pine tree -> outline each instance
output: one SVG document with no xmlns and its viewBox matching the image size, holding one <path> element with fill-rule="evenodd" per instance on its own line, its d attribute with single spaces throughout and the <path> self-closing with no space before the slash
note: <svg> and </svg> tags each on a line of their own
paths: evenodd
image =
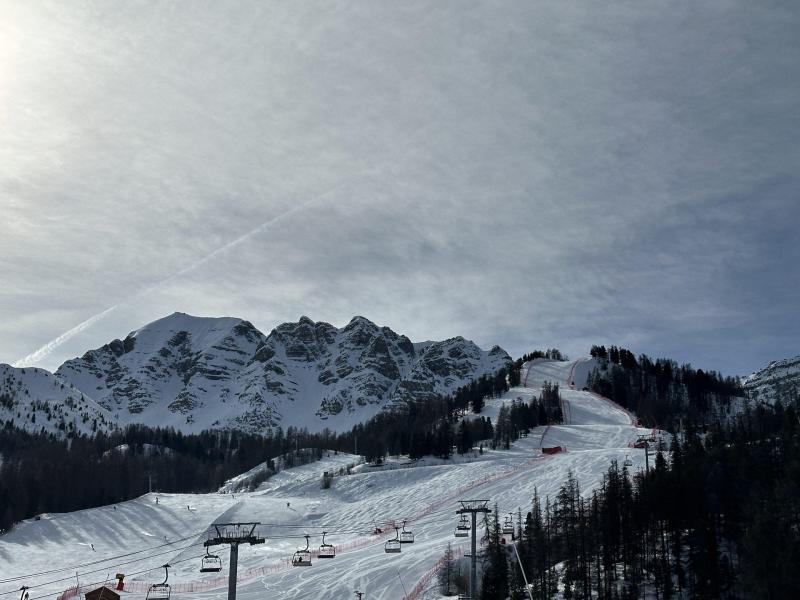
<svg viewBox="0 0 800 600">
<path fill-rule="evenodd" d="M 495 505 L 492 515 L 486 522 L 487 529 L 486 534 L 487 541 L 486 556 L 486 563 L 483 574 L 480 599 L 485 600 L 493 600 L 504 599 L 508 596 L 509 588 L 508 562 L 505 550 L 501 543 L 502 535 L 499 522 L 497 505 Z"/>
<path fill-rule="evenodd" d="M 442 595 L 449 596 L 454 594 L 455 590 L 455 581 L 457 573 L 457 569 L 451 545 L 449 542 L 447 548 L 443 557 L 442 566 L 438 574 L 439 588 Z"/>
</svg>

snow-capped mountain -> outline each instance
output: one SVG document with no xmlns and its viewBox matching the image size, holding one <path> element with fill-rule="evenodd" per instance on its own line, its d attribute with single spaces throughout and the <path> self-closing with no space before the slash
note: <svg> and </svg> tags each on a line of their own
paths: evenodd
<svg viewBox="0 0 800 600">
<path fill-rule="evenodd" d="M 766 367 L 750 375 L 743 380 L 743 384 L 749 395 L 753 399 L 772 403 L 777 400 L 785 401 L 792 400 L 800 396 L 800 356 L 772 362 Z"/>
<path fill-rule="evenodd" d="M 72 433 L 91 433 L 97 431 L 114 429 L 116 421 L 112 414 L 81 392 L 46 370 L 35 368 L 17 368 L 4 364 L 0 364 L 0 425 L 10 421 L 18 427 L 27 431 L 63 434 Z"/>
<path fill-rule="evenodd" d="M 57 377 L 78 389 L 125 422 L 172 426 L 188 432 L 217 427 L 229 427 L 256 432 L 272 426 L 301 426 L 312 430 L 348 428 L 369 418 L 382 409 L 412 399 L 426 399 L 450 393 L 472 379 L 506 366 L 512 359 L 498 346 L 487 352 L 459 336 L 442 342 L 415 343 L 385 327 L 379 327 L 363 317 L 355 317 L 342 329 L 304 317 L 297 322 L 279 325 L 267 337 L 247 321 L 235 318 L 203 318 L 175 313 L 63 364 L 56 372 Z"/>
</svg>

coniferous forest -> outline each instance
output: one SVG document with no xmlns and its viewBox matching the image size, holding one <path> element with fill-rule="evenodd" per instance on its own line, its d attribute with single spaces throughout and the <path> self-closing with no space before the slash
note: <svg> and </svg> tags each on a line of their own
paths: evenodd
<svg viewBox="0 0 800 600">
<path fill-rule="evenodd" d="M 670 599 L 675 598 L 765 600 L 800 598 L 800 577 L 797 572 L 800 556 L 800 400 L 791 405 L 759 406 L 722 425 L 711 426 L 705 435 L 692 426 L 674 441 L 669 453 L 657 453 L 648 473 L 634 473 L 615 463 L 610 466 L 598 491 L 585 495 L 571 473 L 555 498 L 533 497 L 528 512 L 517 519 L 518 550 L 535 599 L 555 598 L 557 590 L 567 599 Z M 502 539 L 496 511 L 487 521 L 482 592 L 483 600 L 527 598 L 517 558 Z"/>
<path fill-rule="evenodd" d="M 683 422 L 690 422 L 699 427 L 706 427 L 708 423 L 729 412 L 732 399 L 745 395 L 738 380 L 731 377 L 724 377 L 716 372 L 697 369 L 687 364 L 679 365 L 673 360 L 661 358 L 655 360 L 642 353 L 637 359 L 631 351 L 613 346 L 608 349 L 604 346 L 592 346 L 591 356 L 600 360 L 600 366 L 589 375 L 587 386 L 590 390 L 612 399 L 625 408 L 634 412 L 645 426 L 656 426 L 669 431 L 677 431 Z"/>
</svg>

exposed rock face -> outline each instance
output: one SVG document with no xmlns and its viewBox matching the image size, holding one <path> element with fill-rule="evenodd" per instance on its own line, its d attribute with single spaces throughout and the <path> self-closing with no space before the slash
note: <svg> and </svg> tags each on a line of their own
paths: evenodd
<svg viewBox="0 0 800 600">
<path fill-rule="evenodd" d="M 771 362 L 767 367 L 745 378 L 743 382 L 744 387 L 750 397 L 755 400 L 773 403 L 777 400 L 784 401 L 790 401 L 800 396 L 800 356 L 792 358 Z"/>
<path fill-rule="evenodd" d="M 379 327 L 363 317 L 355 317 L 342 329 L 304 317 L 295 323 L 283 323 L 266 336 L 248 322 L 233 318 L 202 318 L 176 313 L 64 364 L 57 371 L 58 378 L 70 383 L 123 421 L 175 427 L 188 432 L 211 427 L 229 427 L 257 432 L 278 425 L 307 427 L 311 430 L 348 428 L 371 417 L 381 409 L 414 399 L 423 400 L 450 393 L 470 380 L 508 365 L 511 359 L 499 346 L 487 352 L 461 337 L 439 342 L 414 343 L 386 327 Z"/>
</svg>

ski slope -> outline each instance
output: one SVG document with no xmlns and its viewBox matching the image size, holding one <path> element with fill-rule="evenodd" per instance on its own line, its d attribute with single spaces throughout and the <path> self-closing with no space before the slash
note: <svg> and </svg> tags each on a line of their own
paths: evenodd
<svg viewBox="0 0 800 600">
<path fill-rule="evenodd" d="M 162 563 L 172 564 L 169 582 L 173 584 L 172 598 L 225 599 L 228 562 L 227 547 L 218 549 L 225 565 L 222 574 L 199 574 L 206 529 L 214 522 L 260 521 L 264 545 L 240 547 L 238 597 L 242 600 L 273 598 L 321 600 L 353 597 L 353 589 L 364 591 L 366 599 L 402 599 L 435 564 L 450 541 L 457 552 L 467 547 L 470 538 L 455 538 L 457 499 L 486 499 L 502 513 L 528 511 L 534 491 L 552 498 L 571 469 L 588 495 L 612 462 L 630 456 L 634 470 L 644 468 L 644 451 L 626 447 L 643 431 L 632 424 L 633 417 L 606 399 L 580 390 L 582 369 L 588 372 L 586 361 L 564 362 L 537 360 L 523 366 L 523 384 L 497 399 L 487 400 L 485 414 L 494 417 L 502 404 L 517 398 L 531 399 L 546 381 L 559 382 L 569 420 L 565 424 L 537 428 L 533 434 L 514 443 L 510 450 L 486 451 L 448 461 L 428 460 L 409 464 L 402 459 L 392 460 L 381 470 L 360 464 L 351 475 L 337 476 L 329 490 L 320 489 L 322 471 L 336 471 L 358 461 L 356 456 L 331 453 L 319 462 L 283 471 L 251 493 L 151 494 L 118 505 L 66 514 L 48 515 L 22 523 L 0 538 L 0 594 L 9 599 L 20 585 L 32 586 L 31 598 L 54 598 L 76 582 L 76 570 L 82 585 L 104 580 L 118 572 L 128 573 L 124 598 L 144 599 L 147 584 L 163 580 Z M 293 568 L 287 563 L 296 547 L 305 547 L 304 533 L 311 535 L 311 548 L 319 547 L 321 531 L 329 532 L 326 541 L 337 546 L 337 558 L 315 561 L 311 568 Z M 401 554 L 386 554 L 382 544 L 395 535 L 390 524 L 405 521 L 416 537 L 414 544 L 404 544 Z M 565 446 L 568 451 L 551 456 L 541 454 L 540 446 Z M 431 583 L 428 590 L 408 597 L 438 598 Z M 376 523 L 392 535 L 372 535 Z M 14 580 L 20 576 L 57 569 L 65 570 Z M 124 554 L 130 555 L 112 560 L 103 559 Z M 568 384 L 576 380 L 576 390 Z"/>
</svg>

